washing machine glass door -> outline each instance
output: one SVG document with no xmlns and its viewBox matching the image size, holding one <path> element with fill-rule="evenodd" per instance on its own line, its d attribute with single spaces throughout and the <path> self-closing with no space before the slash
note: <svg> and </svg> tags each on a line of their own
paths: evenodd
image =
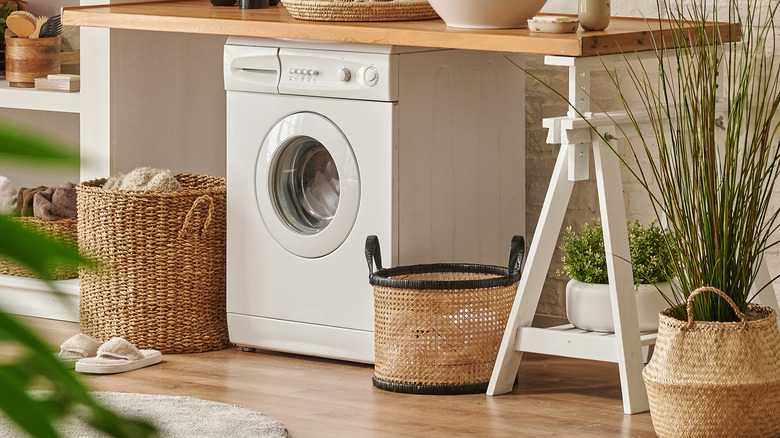
<svg viewBox="0 0 780 438">
<path fill-rule="evenodd" d="M 357 217 L 360 193 L 358 166 L 350 144 L 341 130 L 327 118 L 317 113 L 302 112 L 287 116 L 274 125 L 265 137 L 258 156 L 256 171 L 256 196 L 263 221 L 273 237 L 282 247 L 299 256 L 312 258 L 326 255 L 337 249 L 349 235 Z"/>
</svg>

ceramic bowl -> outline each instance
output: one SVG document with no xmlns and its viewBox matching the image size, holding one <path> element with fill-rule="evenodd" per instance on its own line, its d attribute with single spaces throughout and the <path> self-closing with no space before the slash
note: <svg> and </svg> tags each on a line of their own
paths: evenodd
<svg viewBox="0 0 780 438">
<path fill-rule="evenodd" d="M 576 32 L 579 24 L 579 20 L 575 18 L 562 16 L 540 16 L 528 20 L 528 27 L 532 32 L 551 33 L 571 33 Z"/>
<path fill-rule="evenodd" d="M 524 28 L 528 25 L 527 21 L 539 12 L 547 0 L 483 0 L 479 1 L 469 0 L 429 0 L 430 5 L 449 27 L 468 28 L 494 29 L 507 28 Z"/>
</svg>

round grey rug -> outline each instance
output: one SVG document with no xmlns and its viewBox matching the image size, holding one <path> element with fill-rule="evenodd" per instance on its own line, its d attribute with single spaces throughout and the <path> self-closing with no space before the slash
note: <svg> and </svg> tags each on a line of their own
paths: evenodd
<svg viewBox="0 0 780 438">
<path fill-rule="evenodd" d="M 244 438 L 284 438 L 288 436 L 287 431 L 283 424 L 258 412 L 234 405 L 204 400 L 192 397 L 110 392 L 94 392 L 95 397 L 102 403 L 123 416 L 142 418 L 154 424 L 159 430 L 161 438 Z M 67 438 L 103 438 L 107 436 L 90 428 L 83 422 L 72 417 L 59 426 L 60 435 Z M 0 421 L 0 437 L 19 438 L 25 437 L 3 418 Z"/>
</svg>

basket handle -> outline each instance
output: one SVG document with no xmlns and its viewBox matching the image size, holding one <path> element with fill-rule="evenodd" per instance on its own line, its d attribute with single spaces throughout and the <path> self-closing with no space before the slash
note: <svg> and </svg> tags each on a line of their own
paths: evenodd
<svg viewBox="0 0 780 438">
<path fill-rule="evenodd" d="M 512 239 L 511 243 L 510 250 L 508 265 L 508 274 L 511 276 L 515 272 L 520 270 L 523 261 L 525 250 L 524 237 L 519 235 L 515 235 Z"/>
<path fill-rule="evenodd" d="M 693 315 L 693 302 L 695 297 L 703 292 L 713 292 L 722 297 L 732 308 L 743 324 L 746 324 L 746 316 L 739 309 L 732 299 L 726 294 L 717 288 L 708 286 L 697 288 L 688 298 L 687 303 L 687 313 L 688 321 L 685 327 L 687 329 L 691 328 L 694 322 Z"/>
<path fill-rule="evenodd" d="M 378 270 L 384 269 L 382 267 L 380 246 L 378 238 L 376 235 L 371 235 L 367 237 L 365 245 L 365 254 L 369 270 L 369 278 L 372 278 L 374 274 L 374 262 Z"/>
<path fill-rule="evenodd" d="M 215 206 L 213 197 L 209 195 L 203 195 L 195 199 L 184 220 L 182 227 L 179 232 L 179 238 L 183 237 L 187 235 L 195 234 L 194 227 L 192 223 L 192 216 L 198 205 L 204 202 L 208 202 L 208 213 L 200 230 L 201 233 L 205 232 L 208 228 L 212 219 L 212 214 L 213 216 Z"/>
</svg>

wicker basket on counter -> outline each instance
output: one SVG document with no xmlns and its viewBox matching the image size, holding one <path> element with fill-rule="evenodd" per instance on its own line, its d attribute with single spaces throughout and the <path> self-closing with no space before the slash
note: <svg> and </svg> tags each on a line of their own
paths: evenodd
<svg viewBox="0 0 780 438">
<path fill-rule="evenodd" d="M 282 0 L 283 5 L 294 18 L 306 20 L 321 21 L 362 22 L 395 21 L 405 21 L 435 19 L 438 15 L 426 0 L 375 0 L 371 1 L 335 0 Z"/>
</svg>

